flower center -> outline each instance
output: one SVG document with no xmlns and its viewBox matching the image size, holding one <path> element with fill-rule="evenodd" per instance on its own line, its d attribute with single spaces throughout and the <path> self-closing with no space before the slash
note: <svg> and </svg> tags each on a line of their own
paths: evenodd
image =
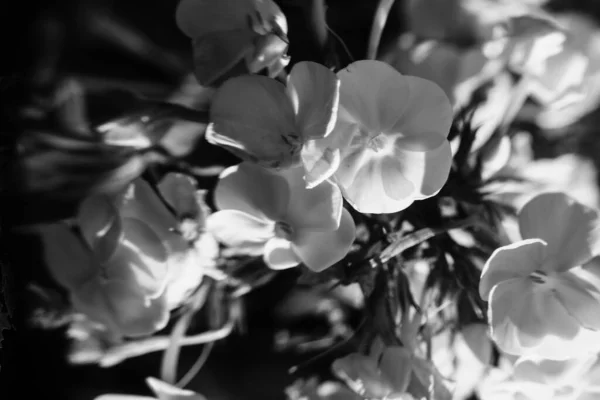
<svg viewBox="0 0 600 400">
<path fill-rule="evenodd" d="M 274 229 L 274 233 L 276 237 L 284 239 L 290 241 L 292 236 L 294 232 L 293 228 L 287 223 L 282 221 L 279 221 L 275 223 Z"/>
<path fill-rule="evenodd" d="M 539 270 L 535 271 L 529 275 L 529 278 L 535 283 L 540 284 L 544 284 L 549 282 L 549 279 L 548 274 L 543 271 Z"/>
</svg>

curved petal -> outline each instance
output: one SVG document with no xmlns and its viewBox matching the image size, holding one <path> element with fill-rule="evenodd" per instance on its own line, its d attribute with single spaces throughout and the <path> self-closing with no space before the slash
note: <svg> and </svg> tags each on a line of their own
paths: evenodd
<svg viewBox="0 0 600 400">
<path fill-rule="evenodd" d="M 395 346 L 385 348 L 379 364 L 379 367 L 382 374 L 392 385 L 394 393 L 399 394 L 407 391 L 412 371 L 412 356 L 408 350 L 405 347 Z"/>
<path fill-rule="evenodd" d="M 390 383 L 382 376 L 377 364 L 373 359 L 357 353 L 352 353 L 344 357 L 337 359 L 332 363 L 331 368 L 333 372 L 338 378 L 342 380 L 353 390 L 360 395 L 367 398 L 383 398 L 390 394 L 393 390 Z"/>
<path fill-rule="evenodd" d="M 386 63 L 374 60 L 361 60 L 351 64 L 337 74 L 341 81 L 340 94 L 340 106 L 353 118 L 354 122 L 358 122 L 371 132 L 387 132 L 407 111 L 410 106 L 409 102 L 410 88 L 408 79 Z"/>
<path fill-rule="evenodd" d="M 122 240 L 123 234 L 121 219 L 117 208 L 109 198 L 105 196 L 90 196 L 83 201 L 78 210 L 77 219 L 81 233 L 87 243 L 93 250 L 97 258 L 101 261 L 109 259 L 116 251 L 118 243 Z"/>
<path fill-rule="evenodd" d="M 285 179 L 281 176 L 254 164 L 244 162 L 240 164 L 229 168 L 222 172 L 215 190 L 214 198 L 217 208 L 221 210 L 238 210 L 262 219 L 269 219 L 274 221 L 281 220 L 285 214 L 290 200 L 290 189 Z"/>
<path fill-rule="evenodd" d="M 356 232 L 355 224 L 351 216 L 347 210 L 343 209 L 339 228 L 331 232 L 297 231 L 295 236 L 292 241 L 292 247 L 304 264 L 313 271 L 319 272 L 331 266 L 344 258 L 348 253 L 355 238 Z"/>
<path fill-rule="evenodd" d="M 35 228 L 41 241 L 44 261 L 52 276 L 56 282 L 70 290 L 74 290 L 78 288 L 88 280 L 95 276 L 99 271 L 100 267 L 92 257 L 91 252 L 84 246 L 84 242 L 77 237 L 66 224 L 60 223 L 41 225 Z"/>
<path fill-rule="evenodd" d="M 190 218 L 195 220 L 200 216 L 201 212 L 196 195 L 196 183 L 190 176 L 179 173 L 169 173 L 158 183 L 158 189 L 166 202 L 174 209 L 178 217 L 183 218 Z"/>
<path fill-rule="evenodd" d="M 398 168 L 390 169 L 388 168 L 384 178 L 383 158 L 372 157 L 370 149 L 358 148 L 344 157 L 338 169 L 334 175 L 335 181 L 339 184 L 345 199 L 358 211 L 364 213 L 391 213 L 400 211 L 408 207 L 415 199 L 409 195 L 415 192 L 413 184 L 402 175 L 393 176 L 393 172 L 397 172 Z M 406 198 L 396 199 L 387 194 L 399 197 L 404 194 Z"/>
<path fill-rule="evenodd" d="M 509 280 L 513 278 L 523 278 L 541 267 L 546 255 L 547 246 L 545 242 L 539 239 L 529 239 L 498 248 L 492 254 L 483 267 L 479 285 L 479 292 L 481 297 L 484 301 L 488 301 L 488 297 L 493 287 L 501 282 Z"/>
<path fill-rule="evenodd" d="M 343 200 L 341 192 L 338 186 L 328 180 L 311 189 L 307 189 L 303 177 L 304 169 L 301 167 L 281 171 L 281 175 L 286 178 L 290 189 L 289 203 L 283 220 L 289 224 L 293 229 L 305 229 L 315 231 L 333 231 L 339 227 L 341 215 L 343 207 Z"/>
<path fill-rule="evenodd" d="M 328 135 L 335 126 L 339 101 L 340 79 L 332 71 L 321 65 L 313 62 L 303 61 L 294 65 L 288 78 L 287 89 L 296 113 L 296 121 L 304 139 L 320 138 Z"/>
<path fill-rule="evenodd" d="M 404 98 L 406 108 L 403 114 L 398 118 L 390 129 L 391 132 L 400 133 L 408 143 L 419 142 L 420 146 L 428 150 L 437 149 L 448 135 L 453 119 L 452 105 L 443 90 L 434 82 L 414 76 L 404 77 L 408 83 L 409 93 L 408 98 Z M 401 140 L 398 145 L 402 146 Z M 408 147 L 403 147 L 408 150 Z"/>
<path fill-rule="evenodd" d="M 558 300 L 570 315 L 578 321 L 580 325 L 588 329 L 597 331 L 600 330 L 600 313 L 597 311 L 600 306 L 599 288 L 593 287 L 586 282 L 567 272 L 560 277 L 559 282 L 555 289 L 555 293 Z"/>
<path fill-rule="evenodd" d="M 248 72 L 246 68 L 240 69 L 238 64 L 254 51 L 253 41 L 257 35 L 247 28 L 241 28 L 207 33 L 197 37 L 192 40 L 193 57 L 193 68 L 195 77 L 202 86 L 217 86 L 230 77 L 244 74 Z"/>
<path fill-rule="evenodd" d="M 168 233 L 177 227 L 177 221 L 174 215 L 168 210 L 155 191 L 148 182 L 142 179 L 137 179 L 131 184 L 126 192 L 121 197 L 118 205 L 120 214 L 122 218 L 133 218 L 142 221 L 148 225 L 163 238 L 169 237 Z"/>
<path fill-rule="evenodd" d="M 92 280 L 75 292 L 71 292 L 71 299 L 74 309 L 87 315 L 92 319 L 105 324 L 107 328 L 121 335 L 129 337 L 136 337 L 150 335 L 165 327 L 169 318 L 169 313 L 163 298 L 149 299 L 142 293 L 136 290 L 136 287 L 131 285 L 128 279 L 123 280 L 111 278 L 105 281 Z"/>
<path fill-rule="evenodd" d="M 261 254 L 267 241 L 274 237 L 274 223 L 261 219 L 255 217 L 242 211 L 234 210 L 224 210 L 211 214 L 207 219 L 207 230 L 219 241 L 229 246 L 247 250 L 251 254 Z"/>
<path fill-rule="evenodd" d="M 195 0 L 181 0 L 178 5 L 176 10 L 175 17 L 177 25 L 183 33 L 192 38 L 196 38 L 212 32 L 217 32 L 230 29 L 248 27 L 248 18 L 255 12 L 254 1 L 242 0 L 221 0 L 217 1 Z"/>
<path fill-rule="evenodd" d="M 422 199 L 431 197 L 437 194 L 447 181 L 450 171 L 452 163 L 452 152 L 450 144 L 447 140 L 444 140 L 441 146 L 433 150 L 422 153 L 413 151 L 404 151 L 396 147 L 394 155 L 402 165 L 402 174 L 416 187 L 415 199 Z"/>
<path fill-rule="evenodd" d="M 151 377 L 146 378 L 146 382 L 155 394 L 159 400 L 182 400 L 186 399 L 191 400 L 206 400 L 205 397 L 193 391 L 187 389 L 183 389 L 158 379 Z"/>
<path fill-rule="evenodd" d="M 280 270 L 291 268 L 299 265 L 301 261 L 294 251 L 290 241 L 280 238 L 274 237 L 267 242 L 264 247 L 264 261 L 271 269 Z"/>
<path fill-rule="evenodd" d="M 528 202 L 519 213 L 519 228 L 523 238 L 539 238 L 548 243 L 547 262 L 543 270 L 550 271 L 564 271 L 583 264 L 599 253 L 600 249 L 600 221 L 598 212 L 579 203 L 564 193 L 552 192 L 538 195 Z"/>
<path fill-rule="evenodd" d="M 343 119 L 339 118 L 332 132 L 325 138 L 310 140 L 304 144 L 301 154 L 302 161 L 305 171 L 305 180 L 309 188 L 315 187 L 333 175 L 339 167 L 341 162 L 341 155 L 352 140 L 360 131 L 359 125 L 354 122 L 349 122 Z"/>
<path fill-rule="evenodd" d="M 105 268 L 104 272 L 109 275 L 116 271 L 121 271 L 125 269 L 129 271 L 127 279 L 131 280 L 130 284 L 137 287 L 148 296 L 154 298 L 162 294 L 166 285 L 168 270 L 168 252 L 160 237 L 143 221 L 132 218 L 123 218 L 122 222 L 124 235 L 116 251 L 112 257 L 104 261 Z"/>
<path fill-rule="evenodd" d="M 213 144 L 222 146 L 242 158 L 271 167 L 287 167 L 299 161 L 299 154 L 301 147 L 301 132 L 297 131 L 293 107 L 284 86 L 275 80 L 263 76 L 247 75 L 234 78 L 227 81 L 217 90 L 212 101 L 210 112 L 210 123 L 207 128 L 206 136 L 208 141 Z"/>
</svg>

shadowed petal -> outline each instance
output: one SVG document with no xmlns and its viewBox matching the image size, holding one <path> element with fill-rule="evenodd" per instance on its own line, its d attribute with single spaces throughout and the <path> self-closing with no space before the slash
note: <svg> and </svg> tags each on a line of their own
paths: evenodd
<svg viewBox="0 0 600 400">
<path fill-rule="evenodd" d="M 267 241 L 271 239 L 274 235 L 274 224 L 273 222 L 258 218 L 242 211 L 234 210 L 224 210 L 211 214 L 207 219 L 207 230 L 219 241 L 231 247 L 246 249 L 253 254 L 261 254 Z"/>
<path fill-rule="evenodd" d="M 166 202 L 174 209 L 178 217 L 183 217 L 197 219 L 200 215 L 200 208 L 196 196 L 196 184 L 191 177 L 180 173 L 169 173 L 158 183 L 158 189 Z"/>
<path fill-rule="evenodd" d="M 247 56 L 253 52 L 253 41 L 256 36 L 249 28 L 241 28 L 207 33 L 192 39 L 194 74 L 199 83 L 204 86 L 217 85 L 238 72 L 241 74 L 248 72 L 244 70 L 238 71 L 236 65 L 242 61 Z"/>
<path fill-rule="evenodd" d="M 321 65 L 313 62 L 304 61 L 296 64 L 290 73 L 287 88 L 289 94 L 296 113 L 296 121 L 304 139 L 326 137 L 335 126 L 339 101 L 340 80 L 332 71 Z"/>
<path fill-rule="evenodd" d="M 271 269 L 279 270 L 291 268 L 296 266 L 301 263 L 301 261 L 292 248 L 292 243 L 287 240 L 275 237 L 269 240 L 264 247 L 264 261 Z"/>
<path fill-rule="evenodd" d="M 248 16 L 254 12 L 254 2 L 245 0 L 223 0 L 215 1 L 193 0 L 181 0 L 177 6 L 175 18 L 177 25 L 182 32 L 191 38 L 196 38 L 211 32 L 219 32 L 225 29 L 240 28 L 248 26 Z"/>
<path fill-rule="evenodd" d="M 493 287 L 498 284 L 509 279 L 526 277 L 531 273 L 540 268 L 545 258 L 547 247 L 544 241 L 537 239 L 529 239 L 498 248 L 494 251 L 483 267 L 479 287 L 479 292 L 481 297 L 484 301 L 488 301 L 488 297 Z"/>
<path fill-rule="evenodd" d="M 341 215 L 343 207 L 343 200 L 341 192 L 337 185 L 329 181 L 324 182 L 312 189 L 307 189 L 303 177 L 304 169 L 300 167 L 295 168 L 282 171 L 280 174 L 286 178 L 290 189 L 290 194 L 289 201 L 286 213 L 283 219 L 295 229 L 307 229 L 315 231 L 333 231 L 339 227 Z"/>
<path fill-rule="evenodd" d="M 206 137 L 210 143 L 224 147 L 242 158 L 272 167 L 287 167 L 298 161 L 300 148 L 299 143 L 301 132 L 297 131 L 293 107 L 284 87 L 281 83 L 267 77 L 252 75 L 247 75 L 230 79 L 221 86 L 214 95 L 210 111 L 210 123 L 207 128 Z"/>
<path fill-rule="evenodd" d="M 406 110 L 395 122 L 391 128 L 390 132 L 399 133 L 405 137 L 398 142 L 399 147 L 411 150 L 411 146 L 431 150 L 437 149 L 448 135 L 453 119 L 452 105 L 444 92 L 437 84 L 422 78 L 411 76 L 407 76 L 409 91 L 409 96 L 403 100 L 406 104 Z"/>
<path fill-rule="evenodd" d="M 285 214 L 290 200 L 290 192 L 288 184 L 283 177 L 261 167 L 244 161 L 239 165 L 228 168 L 222 172 L 215 190 L 215 205 L 221 210 L 238 210 L 262 219 L 266 218 L 274 221 L 281 220 Z"/>
<path fill-rule="evenodd" d="M 295 236 L 292 241 L 294 250 L 305 265 L 313 271 L 319 272 L 331 266 L 345 257 L 349 251 L 352 244 L 355 238 L 355 224 L 351 216 L 347 210 L 343 208 L 339 227 L 337 230 L 329 232 L 317 232 L 305 230 L 297 231 Z"/>
<path fill-rule="evenodd" d="M 406 113 L 409 106 L 409 97 L 410 93 L 409 80 L 389 65 L 383 62 L 374 60 L 361 60 L 353 63 L 337 73 L 341 81 L 340 94 L 340 107 L 344 108 L 346 112 L 354 118 L 354 122 L 360 122 L 369 132 L 387 132 L 395 123 L 402 116 Z"/>
<path fill-rule="evenodd" d="M 77 218 L 81 233 L 99 261 L 104 261 L 109 259 L 114 253 L 123 236 L 122 225 L 118 210 L 108 197 L 99 195 L 86 198 L 81 204 L 79 208 Z"/>
<path fill-rule="evenodd" d="M 92 257 L 91 252 L 85 246 L 84 241 L 79 239 L 66 224 L 60 223 L 40 225 L 36 229 L 42 244 L 43 258 L 45 263 L 54 279 L 61 285 L 71 290 L 75 290 L 97 273 L 100 267 Z"/>
<path fill-rule="evenodd" d="M 598 212 L 579 203 L 564 193 L 553 192 L 540 194 L 528 202 L 519 213 L 519 226 L 522 237 L 526 239 L 531 238 L 540 238 L 548 244 L 547 257 L 547 262 L 543 268 L 547 271 L 565 271 L 573 267 L 581 265 L 599 253 L 600 247 L 600 220 L 598 216 Z"/>
<path fill-rule="evenodd" d="M 398 346 L 394 346 L 388 347 L 384 350 L 379 366 L 382 373 L 391 384 L 395 393 L 399 394 L 405 392 L 409 383 L 412 371 L 412 357 L 406 348 Z"/>
<path fill-rule="evenodd" d="M 598 288 L 592 286 L 575 276 L 565 272 L 559 281 L 560 283 L 556 288 L 556 297 L 570 315 L 578 321 L 580 325 L 588 329 L 595 330 L 600 330 L 600 313 L 598 310 L 600 303 Z"/>
</svg>

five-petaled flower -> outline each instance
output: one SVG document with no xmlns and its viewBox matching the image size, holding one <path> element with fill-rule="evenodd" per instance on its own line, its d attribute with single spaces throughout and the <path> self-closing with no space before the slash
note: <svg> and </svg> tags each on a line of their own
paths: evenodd
<svg viewBox="0 0 600 400">
<path fill-rule="evenodd" d="M 278 75 L 289 62 L 289 58 L 286 54 L 288 49 L 287 20 L 275 2 L 271 0 L 182 0 L 177 7 L 176 16 L 177 26 L 193 41 L 194 71 L 199 82 L 205 86 L 217 86 L 229 78 L 248 73 L 256 73 L 266 68 L 270 77 Z"/>
<path fill-rule="evenodd" d="M 590 260 L 600 253 L 600 221 L 598 212 L 579 203 L 562 193 L 552 192 L 538 195 L 528 202 L 519 212 L 519 229 L 523 240 L 497 249 L 486 263 L 482 272 L 479 290 L 481 297 L 489 302 L 489 316 L 492 338 L 504 352 L 516 355 L 535 355 L 549 359 L 560 360 L 596 352 L 600 349 L 599 341 L 600 315 L 597 311 L 600 306 L 600 288 L 597 265 Z"/>
<path fill-rule="evenodd" d="M 323 66 L 313 62 L 300 62 L 293 67 L 286 85 L 263 76 L 245 76 L 234 78 L 226 82 L 215 94 L 210 111 L 210 123 L 207 129 L 207 141 L 222 146 L 245 160 L 252 161 L 266 167 L 283 168 L 299 165 L 305 143 L 313 139 L 325 137 L 331 132 L 335 124 L 339 97 L 339 81 L 334 73 Z M 306 171 L 309 186 L 315 186 L 310 179 L 311 171 Z"/>
<path fill-rule="evenodd" d="M 39 227 L 46 263 L 55 280 L 68 290 L 74 309 L 103 324 L 116 338 L 149 335 L 165 327 L 169 317 L 169 311 L 177 307 L 201 282 L 205 268 L 213 268 L 218 254 L 218 246 L 214 238 L 203 232 L 203 211 L 199 206 L 194 183 L 184 175 L 168 174 L 159 184 L 158 189 L 167 203 L 177 212 L 172 214 L 146 181 L 138 178 L 117 196 L 95 196 L 87 198 L 80 206 L 76 224 L 80 233 L 79 237 L 63 222 Z"/>
<path fill-rule="evenodd" d="M 318 182 L 333 175 L 334 180 L 340 187 L 346 200 L 358 211 L 365 213 L 391 213 L 405 209 L 416 200 L 424 199 L 436 195 L 447 180 L 452 160 L 452 152 L 447 137 L 453 118 L 451 104 L 441 88 L 434 83 L 418 77 L 404 76 L 382 61 L 364 60 L 353 63 L 337 74 L 341 82 L 339 108 L 336 126 L 328 136 L 309 142 L 303 155 L 305 170 L 318 172 Z"/>
<path fill-rule="evenodd" d="M 262 254 L 267 265 L 274 269 L 290 268 L 302 263 L 314 271 L 320 271 L 331 266 L 346 256 L 355 238 L 355 227 L 352 217 L 344 208 L 341 194 L 337 186 L 328 181 L 312 189 L 306 189 L 302 169 L 298 167 L 276 172 L 248 162 L 243 162 L 238 165 L 227 169 L 222 174 L 215 190 L 215 203 L 219 210 L 207 218 L 207 228 L 218 240 L 225 244 L 255 255 Z"/>
</svg>

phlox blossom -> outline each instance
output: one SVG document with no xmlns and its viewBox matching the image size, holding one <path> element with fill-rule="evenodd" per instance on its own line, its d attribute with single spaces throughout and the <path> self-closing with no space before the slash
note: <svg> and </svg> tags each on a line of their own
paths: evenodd
<svg viewBox="0 0 600 400">
<path fill-rule="evenodd" d="M 256 73 L 266 68 L 270 76 L 277 76 L 289 62 L 289 58 L 286 54 L 288 46 L 287 31 L 287 20 L 275 2 L 271 0 L 181 0 L 176 11 L 176 20 L 178 26 L 184 34 L 191 38 L 193 42 L 194 72 L 199 82 L 205 86 L 217 86 L 230 77 L 250 73 Z"/>
<path fill-rule="evenodd" d="M 210 143 L 222 146 L 244 160 L 251 161 L 267 167 L 284 168 L 301 164 L 301 153 L 307 141 L 327 136 L 335 126 L 339 95 L 339 80 L 334 73 L 323 66 L 313 62 L 299 62 L 292 68 L 286 85 L 263 76 L 243 76 L 231 79 L 218 89 L 212 101 L 210 112 L 210 123 L 207 128 L 207 139 Z M 308 186 L 315 186 L 317 182 L 311 182 Z M 306 171 L 310 178 L 312 171 Z"/>
<path fill-rule="evenodd" d="M 380 357 L 369 356 L 358 353 L 352 353 L 335 361 L 332 365 L 333 373 L 347 383 L 350 388 L 364 398 L 382 400 L 415 400 L 407 391 L 411 377 L 411 355 L 405 348 L 397 346 L 384 348 Z"/>
<path fill-rule="evenodd" d="M 335 129 L 326 137 L 309 142 L 303 155 L 303 160 L 306 170 L 315 172 L 321 180 L 333 175 L 333 180 L 339 185 L 346 200 L 358 211 L 365 213 L 392 213 L 405 209 L 416 200 L 428 198 L 438 193 L 448 178 L 452 160 L 452 151 L 447 138 L 453 117 L 452 107 L 446 95 L 435 83 L 416 77 L 403 75 L 384 62 L 372 60 L 362 60 L 351 64 L 337 74 L 341 82 L 340 91 L 340 103 Z"/>
<path fill-rule="evenodd" d="M 220 242 L 253 255 L 262 255 L 266 264 L 273 269 L 290 268 L 302 263 L 314 271 L 320 271 L 329 267 L 346 256 L 355 237 L 355 224 L 348 211 L 344 209 L 341 193 L 333 183 L 327 181 L 312 189 L 306 189 L 301 166 L 276 172 L 248 162 L 226 169 L 221 175 L 215 190 L 215 203 L 219 210 L 207 218 L 207 228 Z"/>
<path fill-rule="evenodd" d="M 131 183 L 126 190 L 116 196 L 95 196 L 87 198 L 80 206 L 76 223 L 81 236 L 77 236 L 66 224 L 60 223 L 38 227 L 43 244 L 44 258 L 54 278 L 69 291 L 70 299 L 75 310 L 104 325 L 116 338 L 140 336 L 151 334 L 165 327 L 168 321 L 170 310 L 178 306 L 202 280 L 204 267 L 213 267 L 219 251 L 215 239 L 206 234 L 191 234 L 192 228 L 188 229 L 188 240 L 180 233 L 183 227 L 197 226 L 201 219 L 201 211 L 198 207 L 194 185 L 181 175 L 175 174 L 166 176 L 158 187 L 173 208 L 187 215 L 190 221 L 179 220 L 167 208 L 147 182 L 138 179 Z M 169 189 L 180 189 L 175 193 L 169 193 Z M 179 198 L 178 203 L 173 201 L 175 197 Z"/>
<path fill-rule="evenodd" d="M 479 289 L 481 297 L 489 302 L 489 319 L 491 327 L 491 337 L 503 352 L 515 355 L 533 355 L 554 360 L 562 360 L 595 352 L 600 349 L 598 328 L 600 330 L 600 286 L 598 282 L 598 267 L 588 262 L 600 252 L 599 242 L 600 224 L 598 212 L 579 203 L 562 193 L 551 192 L 538 195 L 528 202 L 519 213 L 519 230 L 523 240 L 497 249 L 483 267 Z"/>
</svg>

